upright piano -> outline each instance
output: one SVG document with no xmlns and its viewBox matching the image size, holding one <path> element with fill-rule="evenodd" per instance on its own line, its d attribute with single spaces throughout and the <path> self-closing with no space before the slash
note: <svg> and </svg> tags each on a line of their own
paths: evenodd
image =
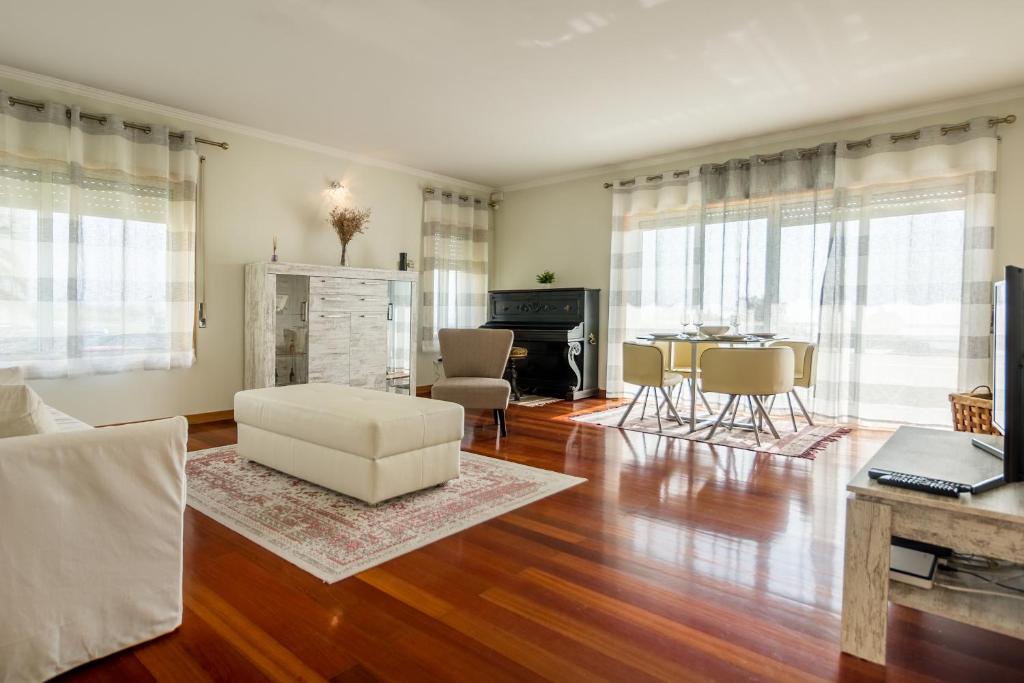
<svg viewBox="0 0 1024 683">
<path fill-rule="evenodd" d="M 528 358 L 517 362 L 518 383 L 521 390 L 541 395 L 573 400 L 595 395 L 598 391 L 598 347 L 599 289 L 570 288 L 495 290 L 489 292 L 487 328 L 509 329 L 514 332 L 514 345 L 528 349 Z"/>
</svg>

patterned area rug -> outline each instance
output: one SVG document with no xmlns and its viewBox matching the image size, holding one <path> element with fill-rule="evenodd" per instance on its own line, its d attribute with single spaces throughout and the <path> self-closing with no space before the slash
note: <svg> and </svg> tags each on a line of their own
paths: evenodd
<svg viewBox="0 0 1024 683">
<path fill-rule="evenodd" d="M 853 429 L 836 425 L 810 425 L 801 418 L 797 419 L 798 432 L 793 432 L 788 412 L 784 415 L 773 413 L 772 420 L 781 437 L 777 440 L 769 433 L 761 431 L 761 446 L 757 445 L 753 431 L 748 430 L 719 428 L 711 439 L 707 439 L 710 427 L 688 434 L 689 425 L 680 426 L 672 419 L 662 417 L 663 430 L 660 435 L 764 453 L 811 459 L 830 444 L 850 433 Z M 572 415 L 572 421 L 615 428 L 627 406 L 597 412 Z M 654 434 L 659 434 L 657 418 L 653 413 L 653 401 L 644 418 L 640 420 L 640 408 L 639 403 L 622 427 L 624 429 Z"/>
<path fill-rule="evenodd" d="M 237 456 L 234 445 L 189 453 L 187 465 L 188 505 L 330 584 L 482 522 L 586 481 L 581 478 L 465 452 L 461 453 L 461 477 L 440 486 L 393 499 L 374 507 Z"/>
</svg>

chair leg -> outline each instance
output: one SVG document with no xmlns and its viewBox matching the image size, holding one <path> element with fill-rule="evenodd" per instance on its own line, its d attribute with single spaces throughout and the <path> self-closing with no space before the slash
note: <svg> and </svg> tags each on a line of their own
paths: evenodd
<svg viewBox="0 0 1024 683">
<path fill-rule="evenodd" d="M 655 409 L 658 426 L 658 432 L 663 432 L 660 400 L 658 396 L 658 389 L 656 388 L 654 392 L 655 402 Z"/>
<path fill-rule="evenodd" d="M 645 414 L 647 405 L 649 398 L 649 387 L 644 387 L 645 392 L 644 396 L 644 400 L 642 406 L 640 420 L 643 421 Z"/>
<path fill-rule="evenodd" d="M 760 398 L 755 396 L 753 399 L 765 423 L 768 427 L 770 432 L 776 440 L 780 438 L 779 434 L 769 416 Z"/>
<path fill-rule="evenodd" d="M 637 391 L 629 405 L 628 409 L 623 415 L 620 420 L 617 426 L 621 427 L 630 413 L 637 401 L 640 395 L 644 391 L 644 387 L 640 387 Z"/>
<path fill-rule="evenodd" d="M 500 433 L 501 437 L 507 437 L 507 430 L 506 423 L 505 410 L 503 409 L 496 410 L 496 411 Z"/>
<path fill-rule="evenodd" d="M 673 403 L 672 402 L 668 393 L 663 387 L 662 392 L 665 398 L 669 413 L 670 413 L 681 427 L 683 423 Z"/>
<path fill-rule="evenodd" d="M 701 399 L 705 408 L 709 414 L 713 414 L 713 411 L 704 393 L 698 383 L 697 388 L 697 392 Z M 695 381 L 694 379 L 690 381 Z"/>
<path fill-rule="evenodd" d="M 727 428 L 730 432 L 734 428 L 736 421 L 739 403 L 741 402 L 737 399 L 733 404 L 731 417 Z"/>
<path fill-rule="evenodd" d="M 803 414 L 810 426 L 814 426 L 814 422 L 799 397 L 794 388 L 791 392 Z"/>
<path fill-rule="evenodd" d="M 787 400 L 791 417 L 792 425 L 795 433 L 799 431 L 799 429 L 796 422 L 794 409 L 792 399 L 789 392 L 787 392 L 786 395 Z"/>
<path fill-rule="evenodd" d="M 756 414 L 752 398 L 749 394 L 746 398 L 751 414 L 751 420 L 757 446 L 761 446 L 760 434 L 760 430 L 757 423 L 758 415 Z"/>
<path fill-rule="evenodd" d="M 728 412 L 730 408 L 737 399 L 736 395 L 729 395 L 727 400 L 716 420 L 712 426 L 707 438 L 709 439 L 713 437 L 716 431 L 722 422 L 725 416 Z"/>
</svg>

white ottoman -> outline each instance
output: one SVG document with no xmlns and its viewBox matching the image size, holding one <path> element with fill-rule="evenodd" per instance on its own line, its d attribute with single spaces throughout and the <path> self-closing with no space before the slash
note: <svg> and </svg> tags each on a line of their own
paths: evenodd
<svg viewBox="0 0 1024 683">
<path fill-rule="evenodd" d="M 463 426 L 463 407 L 448 402 L 330 384 L 306 384 L 241 391 L 235 395 L 234 409 L 238 430 L 238 453 L 243 457 L 372 504 L 459 477 L 459 457 Z"/>
</svg>

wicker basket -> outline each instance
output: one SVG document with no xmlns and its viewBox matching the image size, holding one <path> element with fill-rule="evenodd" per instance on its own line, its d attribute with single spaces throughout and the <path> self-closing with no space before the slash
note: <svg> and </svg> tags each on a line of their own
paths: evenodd
<svg viewBox="0 0 1024 683">
<path fill-rule="evenodd" d="M 948 395 L 951 405 L 954 429 L 958 431 L 988 434 L 1000 434 L 991 423 L 992 413 L 992 389 L 986 385 L 981 385 L 966 393 L 952 393 Z"/>
</svg>

